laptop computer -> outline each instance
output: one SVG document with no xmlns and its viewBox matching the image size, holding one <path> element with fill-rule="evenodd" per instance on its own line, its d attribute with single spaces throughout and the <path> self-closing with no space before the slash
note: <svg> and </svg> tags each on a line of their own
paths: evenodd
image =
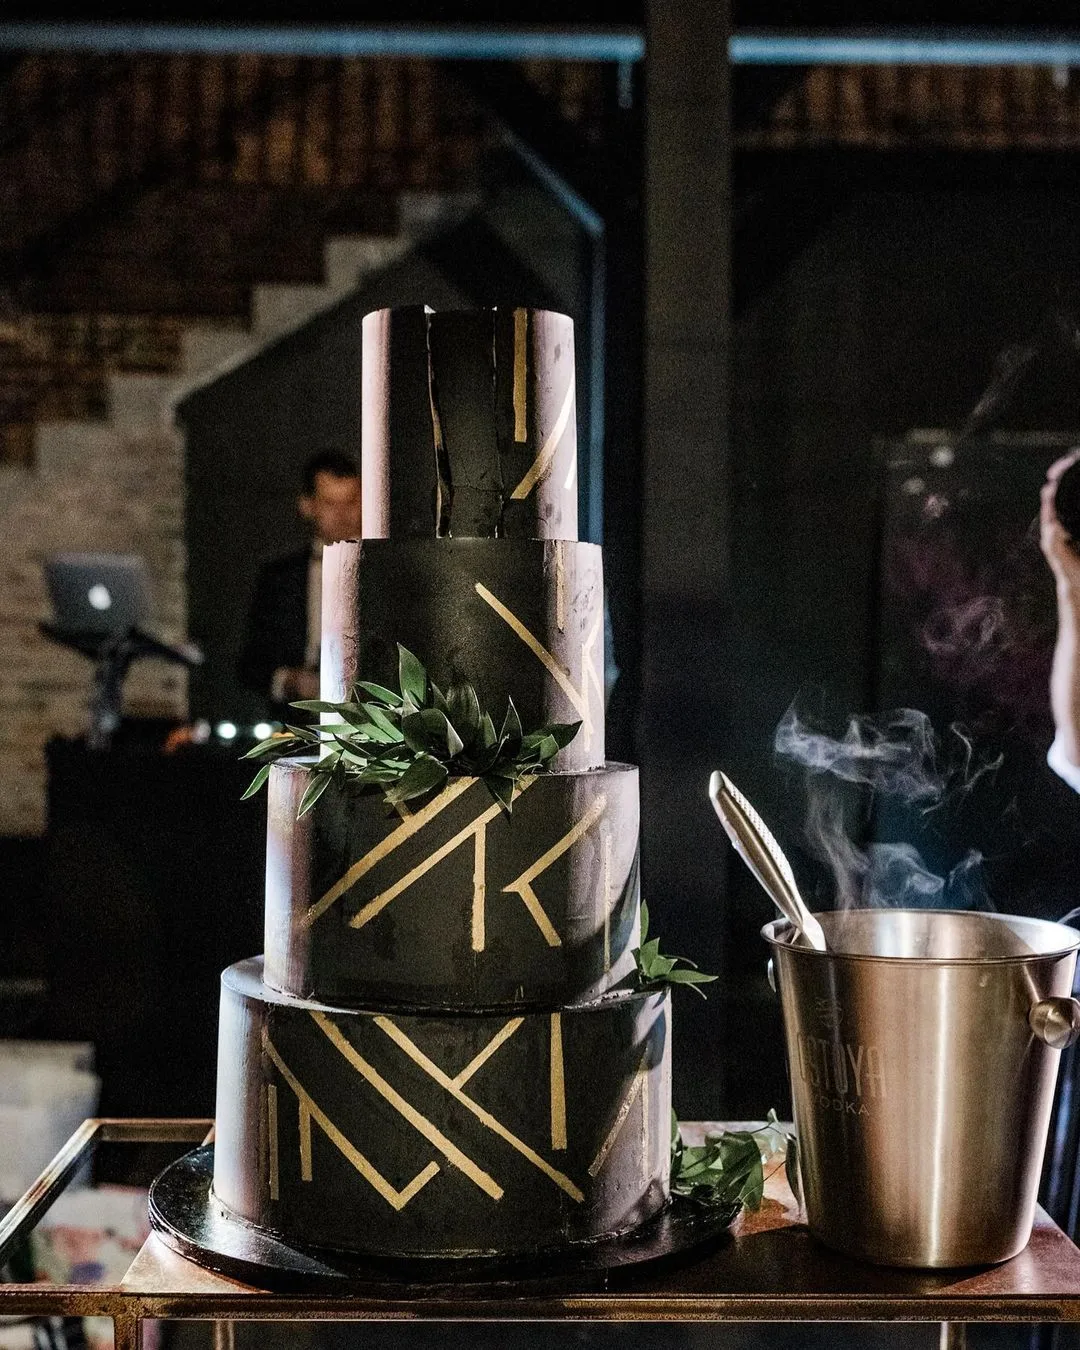
<svg viewBox="0 0 1080 1350">
<path fill-rule="evenodd" d="M 149 583 L 143 559 L 137 555 L 105 553 L 66 553 L 50 555 L 44 561 L 44 571 L 54 611 L 54 627 L 62 633 L 103 636 L 124 634 L 144 621 L 149 611 Z"/>
</svg>

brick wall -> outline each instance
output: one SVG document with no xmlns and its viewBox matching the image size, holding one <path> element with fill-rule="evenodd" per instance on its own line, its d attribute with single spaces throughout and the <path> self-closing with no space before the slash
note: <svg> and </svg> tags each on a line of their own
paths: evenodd
<svg viewBox="0 0 1080 1350">
<path fill-rule="evenodd" d="M 41 834 L 45 825 L 45 744 L 52 735 L 75 735 L 86 728 L 91 662 L 41 637 L 36 625 L 51 614 L 40 562 L 48 552 L 67 550 L 134 552 L 144 556 L 151 578 L 154 605 L 152 631 L 167 641 L 180 639 L 185 631 L 183 456 L 182 438 L 171 428 L 129 430 L 106 424 L 54 424 L 39 426 L 36 462 L 32 469 L 6 468 L 0 481 L 0 784 L 0 836 Z M 183 668 L 145 659 L 133 665 L 125 686 L 125 711 L 135 716 L 186 715 L 186 680 Z"/>
</svg>

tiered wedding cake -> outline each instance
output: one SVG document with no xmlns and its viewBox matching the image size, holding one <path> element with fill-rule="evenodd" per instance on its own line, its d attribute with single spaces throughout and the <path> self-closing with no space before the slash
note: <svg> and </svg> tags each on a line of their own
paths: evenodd
<svg viewBox="0 0 1080 1350">
<path fill-rule="evenodd" d="M 427 798 L 390 809 L 380 792 L 334 781 L 305 816 L 296 812 L 317 760 L 277 763 L 269 778 L 265 957 L 241 962 L 222 975 L 214 1193 L 227 1210 L 292 1242 L 389 1255 L 455 1256 L 540 1251 L 625 1232 L 660 1211 L 669 1196 L 670 1055 L 668 995 L 637 990 L 632 953 L 639 933 L 637 769 L 604 761 L 602 561 L 599 546 L 577 541 L 574 328 L 566 316 L 526 309 L 436 313 L 417 307 L 369 314 L 363 332 L 363 541 L 330 545 L 323 556 L 322 698 L 341 703 L 358 679 L 394 686 L 400 642 L 445 686 L 456 674 L 473 682 L 482 707 L 502 709 L 512 696 L 525 729 L 580 720 L 581 728 L 548 771 L 523 779 L 508 815 L 478 779 L 452 776 Z"/>
</svg>

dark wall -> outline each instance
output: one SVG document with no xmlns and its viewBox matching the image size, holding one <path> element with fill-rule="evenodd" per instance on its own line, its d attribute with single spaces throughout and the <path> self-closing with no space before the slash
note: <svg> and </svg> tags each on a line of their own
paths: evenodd
<svg viewBox="0 0 1080 1350">
<path fill-rule="evenodd" d="M 742 306 L 735 323 L 732 428 L 732 591 L 734 615 L 726 676 L 733 714 L 725 764 L 790 850 L 798 872 L 807 877 L 807 858 L 799 853 L 804 799 L 792 779 L 778 772 L 770 752 L 775 725 L 799 690 L 822 690 L 840 710 L 870 710 L 878 699 L 881 466 L 874 439 L 905 434 L 913 427 L 959 428 L 990 379 L 996 353 L 1036 332 L 1050 309 L 1067 308 L 1080 270 L 1080 194 L 1051 156 L 1036 163 L 1004 154 L 994 159 L 930 156 L 900 161 L 850 154 L 821 165 L 835 189 L 825 211 L 792 162 L 788 190 L 779 174 L 753 229 L 741 231 L 732 271 Z M 729 1092 L 726 1108 L 733 1116 L 761 1110 L 769 1078 L 783 1093 L 778 1014 L 764 980 L 765 949 L 756 929 L 772 915 L 765 895 L 736 867 L 726 910 Z M 1048 355 L 1022 384 L 1000 425 L 1044 429 L 1080 427 L 1080 366 L 1059 354 Z"/>
</svg>

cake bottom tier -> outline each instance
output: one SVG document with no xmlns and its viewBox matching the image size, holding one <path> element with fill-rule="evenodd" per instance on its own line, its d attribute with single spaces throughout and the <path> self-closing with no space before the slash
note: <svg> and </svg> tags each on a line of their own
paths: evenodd
<svg viewBox="0 0 1080 1350">
<path fill-rule="evenodd" d="M 342 1009 L 290 998 L 263 986 L 261 957 L 231 966 L 222 976 L 214 1184 L 215 1197 L 235 1214 L 290 1241 L 389 1256 L 509 1255 L 554 1248 L 626 1232 L 660 1211 L 669 1195 L 670 1087 L 669 1001 L 666 994 L 622 992 L 577 1006 L 521 1014 Z"/>
</svg>

